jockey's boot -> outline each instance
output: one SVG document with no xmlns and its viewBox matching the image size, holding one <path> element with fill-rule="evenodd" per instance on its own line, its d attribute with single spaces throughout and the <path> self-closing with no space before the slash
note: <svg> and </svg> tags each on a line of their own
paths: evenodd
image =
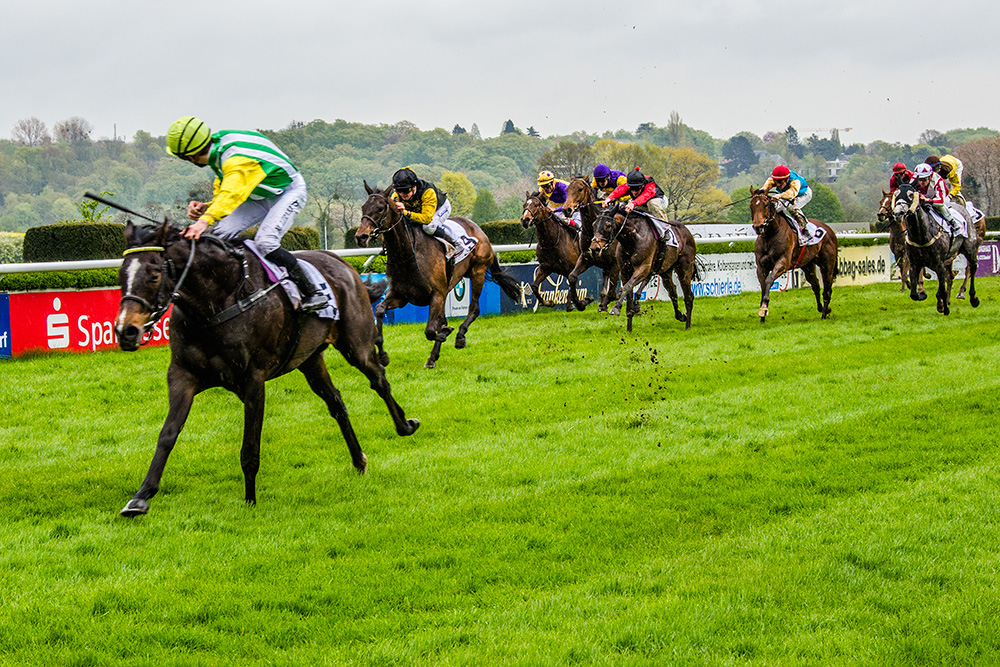
<svg viewBox="0 0 1000 667">
<path fill-rule="evenodd" d="M 328 301 L 317 286 L 312 282 L 293 255 L 288 251 L 280 247 L 264 256 L 274 263 L 287 269 L 290 277 L 298 288 L 302 296 L 300 309 L 305 312 L 313 312 L 323 309 L 328 305 Z"/>
<path fill-rule="evenodd" d="M 792 216 L 798 225 L 799 229 L 800 244 L 805 245 L 810 239 L 807 230 L 807 226 L 808 222 L 803 213 L 799 208 L 790 207 L 785 211 Z"/>
<path fill-rule="evenodd" d="M 948 254 L 949 257 L 956 255 L 962 247 L 966 239 L 966 237 L 958 234 L 957 232 L 953 232 L 949 249 Z"/>
<path fill-rule="evenodd" d="M 446 254 L 446 258 L 456 264 L 466 258 L 472 251 L 475 247 L 478 241 L 464 234 L 460 236 L 456 237 L 446 225 L 442 224 L 432 234 L 444 239 L 450 243 L 454 248 L 452 252 Z"/>
</svg>

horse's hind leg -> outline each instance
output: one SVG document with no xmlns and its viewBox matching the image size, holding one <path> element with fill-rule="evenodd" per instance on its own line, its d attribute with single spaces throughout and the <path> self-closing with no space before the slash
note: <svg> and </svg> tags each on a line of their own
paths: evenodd
<svg viewBox="0 0 1000 667">
<path fill-rule="evenodd" d="M 241 467 L 244 473 L 245 491 L 245 501 L 252 505 L 256 504 L 256 477 L 259 471 L 260 455 L 260 444 L 263 421 L 265 401 L 265 390 L 264 386 L 265 378 L 261 376 L 251 378 L 239 396 L 244 404 L 244 424 L 243 441 L 241 451 Z"/>
<path fill-rule="evenodd" d="M 168 371 L 168 387 L 169 403 L 168 414 L 160 431 L 154 455 L 145 478 L 139 490 L 120 512 L 122 516 L 130 517 L 148 513 L 148 501 L 158 492 L 164 468 L 178 436 L 189 414 L 194 397 L 199 390 L 193 377 L 186 371 L 172 364 Z"/>
<path fill-rule="evenodd" d="M 440 293 L 436 293 L 432 296 L 429 308 L 428 320 L 425 330 L 425 337 L 434 343 L 431 354 L 425 364 L 425 368 L 434 368 L 439 357 L 442 344 L 454 329 L 447 326 L 447 320 L 444 315 L 445 295 Z"/>
<path fill-rule="evenodd" d="M 969 282 L 969 299 L 970 305 L 974 308 L 978 307 L 980 302 L 976 294 L 975 285 L 975 279 L 978 268 L 978 247 L 974 247 L 966 257 L 967 263 L 966 278 Z"/>
<path fill-rule="evenodd" d="M 387 311 L 405 305 L 406 301 L 398 298 L 393 295 L 390 287 L 390 291 L 382 301 L 375 306 L 374 311 L 374 318 L 377 324 L 374 344 L 378 352 L 378 359 L 382 366 L 387 366 L 390 360 L 388 355 L 384 348 L 383 327 L 384 316 Z"/>
<path fill-rule="evenodd" d="M 456 349 L 463 349 L 466 345 L 466 333 L 470 326 L 478 317 L 480 313 L 480 309 L 479 300 L 485 280 L 485 271 L 476 274 L 470 278 L 470 297 L 467 316 L 457 330 L 455 345 Z"/>
<path fill-rule="evenodd" d="M 806 280 L 812 289 L 817 305 L 817 309 L 821 314 L 824 320 L 828 311 L 825 310 L 821 295 L 820 283 L 816 271 L 817 267 L 814 263 L 803 267 L 803 273 Z M 825 273 L 825 265 L 823 268 Z"/>
<path fill-rule="evenodd" d="M 352 459 L 352 463 L 359 473 L 365 473 L 367 466 L 367 457 L 363 452 L 358 441 L 340 393 L 333 384 L 322 356 L 322 351 L 317 351 L 299 366 L 299 370 L 303 373 L 312 391 L 324 400 L 332 417 L 337 421 L 349 449 Z"/>
</svg>

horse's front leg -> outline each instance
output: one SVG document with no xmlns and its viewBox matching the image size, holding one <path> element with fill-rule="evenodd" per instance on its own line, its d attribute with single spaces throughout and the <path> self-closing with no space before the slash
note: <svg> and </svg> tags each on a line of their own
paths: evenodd
<svg viewBox="0 0 1000 667">
<path fill-rule="evenodd" d="M 978 307 L 980 302 L 976 294 L 975 285 L 975 280 L 978 267 L 978 247 L 973 247 L 971 251 L 966 257 L 967 263 L 966 276 L 969 282 L 969 299 L 970 305 L 974 308 Z"/>
<path fill-rule="evenodd" d="M 757 273 L 761 291 L 761 302 L 758 314 L 760 318 L 760 322 L 764 323 L 769 311 L 769 306 L 770 292 L 774 282 L 777 278 L 784 274 L 787 266 L 783 256 L 774 266 L 771 271 L 765 274 L 763 269 L 758 261 Z"/>
<path fill-rule="evenodd" d="M 538 304 L 547 307 L 552 307 L 556 305 L 554 302 L 548 302 L 541 296 L 540 289 L 541 284 L 549 273 L 539 265 L 535 270 L 531 287 L 534 296 Z"/>
<path fill-rule="evenodd" d="M 119 513 L 123 516 L 130 517 L 148 513 L 148 501 L 158 492 L 164 467 L 188 416 L 195 395 L 200 391 L 194 377 L 183 369 L 172 364 L 168 371 L 168 390 L 169 402 L 168 413 L 158 437 L 155 453 L 143 483 L 135 495 Z"/>
<path fill-rule="evenodd" d="M 245 500 L 248 505 L 256 505 L 256 477 L 259 471 L 260 457 L 260 444 L 264 414 L 265 396 L 265 377 L 263 373 L 253 373 L 253 377 L 248 380 L 241 393 L 241 398 L 244 404 L 244 424 L 243 441 L 241 451 L 241 465 L 244 476 L 245 488 Z"/>
<path fill-rule="evenodd" d="M 441 346 L 453 329 L 447 326 L 447 321 L 444 315 L 445 295 L 440 292 L 435 292 L 432 296 L 429 306 L 428 321 L 425 330 L 425 337 L 434 343 L 430 357 L 425 364 L 425 368 L 434 368 L 440 355 Z"/>
<path fill-rule="evenodd" d="M 623 284 L 622 291 L 615 305 L 610 311 L 610 315 L 620 315 L 622 304 L 628 299 L 634 299 L 633 290 L 641 282 L 648 280 L 649 270 L 649 263 L 633 270 L 627 282 Z M 630 309 L 632 303 L 630 300 Z"/>
<path fill-rule="evenodd" d="M 583 273 L 590 265 L 582 252 L 573 269 L 567 277 L 569 295 L 573 307 L 580 311 L 584 311 L 587 305 L 591 303 L 594 299 L 588 296 L 587 298 L 581 299 L 577 290 L 578 281 L 579 275 Z M 602 285 L 602 297 L 601 304 L 604 310 L 608 307 Z M 568 305 L 567 310 L 571 310 Z"/>
</svg>

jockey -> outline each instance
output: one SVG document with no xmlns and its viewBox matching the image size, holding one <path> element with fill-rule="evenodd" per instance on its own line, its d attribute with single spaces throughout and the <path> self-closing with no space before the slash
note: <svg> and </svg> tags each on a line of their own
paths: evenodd
<svg viewBox="0 0 1000 667">
<path fill-rule="evenodd" d="M 668 221 L 667 206 L 668 202 L 666 196 L 653 178 L 645 176 L 637 166 L 627 176 L 625 183 L 616 187 L 605 199 L 602 206 L 606 208 L 612 201 L 623 199 L 626 194 L 632 199 L 625 204 L 625 211 L 630 214 L 637 206 L 641 210 L 662 221 Z"/>
<path fill-rule="evenodd" d="M 554 216 L 560 223 L 569 228 L 578 231 L 582 230 L 582 217 L 579 211 L 574 212 L 572 218 L 566 218 L 562 211 L 562 207 L 567 200 L 568 194 L 567 188 L 569 184 L 565 180 L 557 179 L 551 171 L 543 170 L 538 175 L 537 182 L 539 189 L 539 198 L 554 212 Z"/>
<path fill-rule="evenodd" d="M 889 181 L 890 188 L 889 192 L 892 193 L 896 191 L 902 183 L 912 183 L 914 174 L 907 169 L 905 164 L 901 162 L 898 162 L 893 165 L 893 173 Z"/>
<path fill-rule="evenodd" d="M 223 130 L 213 134 L 205 123 L 193 116 L 184 116 L 172 123 L 167 132 L 166 147 L 170 154 L 201 167 L 209 166 L 216 176 L 213 186 L 213 199 L 209 202 L 190 201 L 187 210 L 188 217 L 195 221 L 182 232 L 185 238 L 198 239 L 210 225 L 215 224 L 215 234 L 223 238 L 232 238 L 254 225 L 260 224 L 254 240 L 262 254 L 274 264 L 284 267 L 302 294 L 301 309 L 307 312 L 319 310 L 327 306 L 327 299 L 308 277 L 292 254 L 279 244 L 306 202 L 306 186 L 304 180 L 288 156 L 262 134 L 250 131 Z"/>
<path fill-rule="evenodd" d="M 951 248 L 949 254 L 956 253 L 963 243 L 963 237 L 959 223 L 954 217 L 947 204 L 948 199 L 947 190 L 944 180 L 926 163 L 921 163 L 914 168 L 914 186 L 919 195 L 921 201 L 930 204 L 950 226 L 952 238 Z"/>
<path fill-rule="evenodd" d="M 961 191 L 961 180 L 963 172 L 963 164 L 958 158 L 952 155 L 946 155 L 940 158 L 932 155 L 927 157 L 925 161 L 938 175 L 944 179 L 949 190 L 947 194 L 964 208 L 966 205 L 966 201 Z"/>
<path fill-rule="evenodd" d="M 453 252 L 447 256 L 456 263 L 462 261 L 475 247 L 478 241 L 464 234 L 457 238 L 446 223 L 451 213 L 451 204 L 445 193 L 429 182 L 418 178 L 410 167 L 404 167 L 394 173 L 392 180 L 394 190 L 391 199 L 406 221 L 422 226 L 423 231 L 429 235 L 444 239 L 454 247 Z"/>
<path fill-rule="evenodd" d="M 810 239 L 806 230 L 807 220 L 801 209 L 810 202 L 813 196 L 813 192 L 804 178 L 792 171 L 786 165 L 779 165 L 773 169 L 772 174 L 765 183 L 762 189 L 768 194 L 772 188 L 777 190 L 779 194 L 770 196 L 775 202 L 777 209 L 794 219 L 799 228 L 800 240 L 803 244 Z"/>
<path fill-rule="evenodd" d="M 593 176 L 590 181 L 590 186 L 594 191 L 602 194 L 604 199 L 619 186 L 624 185 L 627 181 L 627 177 L 625 173 L 617 170 L 613 170 L 604 164 L 598 164 L 593 171 Z M 627 198 L 627 194 L 624 198 L 623 199 Z"/>
</svg>

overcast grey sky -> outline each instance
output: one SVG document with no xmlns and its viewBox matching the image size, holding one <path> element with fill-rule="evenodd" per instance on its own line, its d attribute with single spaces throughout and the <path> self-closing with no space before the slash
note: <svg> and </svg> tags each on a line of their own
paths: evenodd
<svg viewBox="0 0 1000 667">
<path fill-rule="evenodd" d="M 801 137 L 836 126 L 844 143 L 882 140 L 916 144 L 922 131 L 986 126 L 1000 129 L 997 34 L 1000 4 L 986 1 L 862 0 L 776 2 L 707 0 L 656 0 L 459 2 L 452 0 L 305 2 L 301 0 L 173 0 L 169 2 L 37 0 L 6 5 L 2 40 L 0 135 L 8 137 L 17 120 L 37 116 L 49 126 L 76 115 L 94 125 L 93 138 L 132 137 L 138 129 L 162 136 L 170 122 L 185 113 L 199 116 L 214 128 L 285 128 L 292 120 L 338 119 L 371 124 L 409 120 L 423 129 L 478 126 L 483 136 L 495 136 L 509 117 L 519 129 L 534 126 L 541 135 L 633 129 L 645 121 L 665 126 L 673 109 L 688 125 L 724 139 L 744 129 L 759 134 L 795 125 Z"/>
</svg>

